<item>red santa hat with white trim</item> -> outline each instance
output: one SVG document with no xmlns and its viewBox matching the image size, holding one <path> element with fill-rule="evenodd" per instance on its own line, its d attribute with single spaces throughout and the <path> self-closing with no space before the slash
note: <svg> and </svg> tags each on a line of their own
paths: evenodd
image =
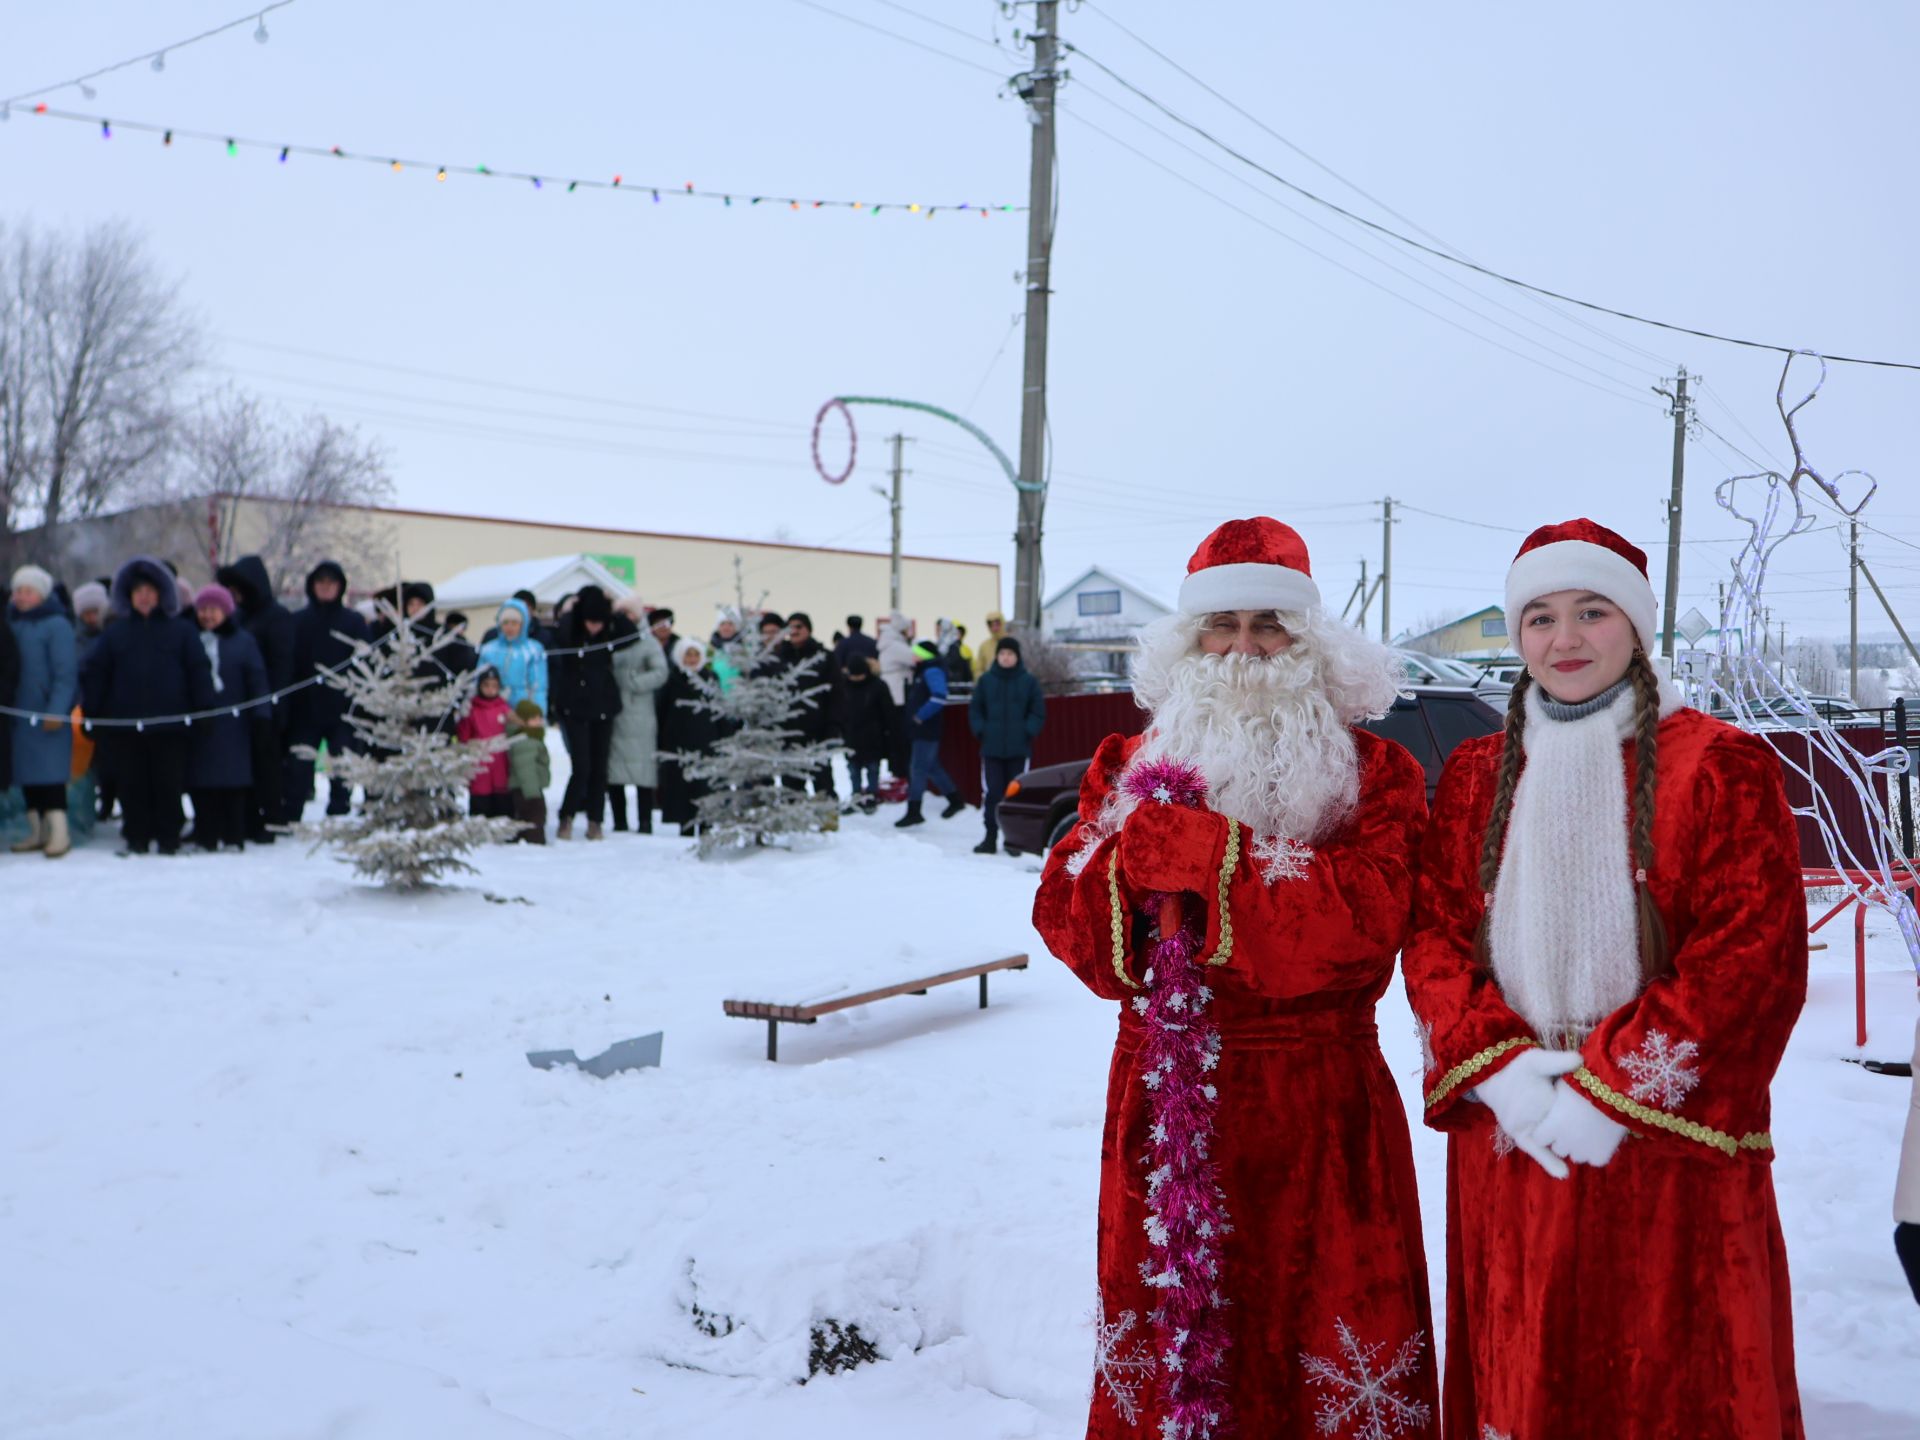
<svg viewBox="0 0 1920 1440">
<path fill-rule="evenodd" d="M 1184 615 L 1206 615 L 1221 611 L 1264 610 L 1298 614 L 1321 605 L 1321 595 L 1311 576 L 1308 551 L 1304 541 L 1294 529 L 1269 517 L 1226 521 L 1210 534 L 1193 554 L 1179 592 L 1178 609 Z"/>
<path fill-rule="evenodd" d="M 1508 636 L 1517 650 L 1524 606 L 1545 595 L 1571 590 L 1599 595 L 1617 605 L 1633 623 L 1643 649 L 1652 655 L 1658 647 L 1657 606 L 1648 573 L 1647 555 L 1620 535 L 1591 520 L 1582 518 L 1538 528 L 1526 538 L 1512 562 L 1506 582 L 1505 609 Z"/>
</svg>

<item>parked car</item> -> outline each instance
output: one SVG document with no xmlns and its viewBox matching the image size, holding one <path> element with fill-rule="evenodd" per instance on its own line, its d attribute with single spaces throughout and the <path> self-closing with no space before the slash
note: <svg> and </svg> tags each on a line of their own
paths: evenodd
<svg viewBox="0 0 1920 1440">
<path fill-rule="evenodd" d="M 1413 685 L 1386 716 L 1363 727 L 1404 746 L 1424 768 L 1430 801 L 1446 757 L 1466 739 L 1500 730 L 1505 722 L 1500 712 L 1470 686 Z M 998 811 L 1002 837 L 1007 853 L 1044 853 L 1065 836 L 1077 817 L 1080 784 L 1090 764 L 1090 757 L 1031 769 L 1011 782 Z"/>
<path fill-rule="evenodd" d="M 1879 724 L 1878 717 L 1863 710 L 1844 698 L 1811 694 L 1806 697 L 1811 714 L 1785 696 L 1770 697 L 1749 706 L 1758 729 L 1809 728 L 1814 715 L 1836 726 Z M 1740 719 L 1730 708 L 1723 705 L 1712 710 L 1714 717 L 1738 724 Z"/>
<path fill-rule="evenodd" d="M 1418 686 L 1464 686 L 1474 689 L 1497 713 L 1504 714 L 1512 686 L 1512 677 L 1492 674 L 1490 662 L 1471 661 L 1407 650 L 1395 650 L 1395 655 L 1400 660 L 1409 683 Z"/>
</svg>

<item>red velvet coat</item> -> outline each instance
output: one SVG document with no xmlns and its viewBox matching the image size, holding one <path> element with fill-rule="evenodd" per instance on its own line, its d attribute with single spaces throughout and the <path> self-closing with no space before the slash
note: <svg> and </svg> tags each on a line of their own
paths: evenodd
<svg viewBox="0 0 1920 1440">
<path fill-rule="evenodd" d="M 1423 852 L 1414 937 L 1403 960 L 1410 999 L 1429 1040 L 1426 1120 L 1449 1134 L 1445 1440 L 1599 1435 L 1614 1440 L 1802 1437 L 1793 1359 L 1788 1272 L 1770 1177 L 1769 1085 L 1805 995 L 1807 943 L 1796 840 L 1777 758 L 1761 740 L 1686 708 L 1660 722 L 1651 889 L 1667 926 L 1672 968 L 1588 1035 L 1573 1082 L 1631 1133 L 1605 1168 L 1574 1165 L 1569 1180 L 1554 1181 L 1527 1155 L 1497 1144 L 1493 1117 L 1469 1092 L 1537 1040 L 1472 954 L 1484 901 L 1476 872 L 1504 742 L 1500 735 L 1468 741 L 1454 752 L 1441 779 Z M 1623 784 L 1631 773 L 1632 742 L 1623 747 Z"/>
<path fill-rule="evenodd" d="M 1034 919 L 1051 949 L 1103 1000 L 1126 1001 L 1140 992 L 1150 925 L 1141 905 L 1153 891 L 1188 891 L 1205 903 L 1214 1019 L 1222 1034 L 1214 1149 L 1233 1230 L 1223 1249 L 1233 1433 L 1268 1440 L 1362 1434 L 1369 1414 L 1432 1412 L 1437 1392 L 1428 1291 L 1410 1143 L 1403 1107 L 1378 1047 L 1373 1014 L 1409 925 L 1413 855 L 1425 817 L 1423 772 L 1401 747 L 1357 731 L 1363 795 L 1352 821 L 1287 874 L 1244 828 L 1212 812 L 1145 805 L 1094 851 L 1076 878 L 1066 866 L 1082 845 L 1079 827 L 1048 857 Z M 1159 1435 L 1151 1291 L 1143 1282 L 1148 1106 L 1135 1055 L 1142 1038 L 1130 1008 L 1123 1005 L 1109 1081 L 1098 1216 L 1098 1266 L 1104 1327 L 1087 1434 L 1100 1440 Z M 1081 787 L 1081 826 L 1096 816 L 1140 741 L 1112 736 L 1102 744 Z M 1364 1396 L 1307 1363 L 1314 1356 L 1361 1388 L 1391 1372 Z M 1344 1415 L 1333 1429 L 1317 1426 L 1321 1413 Z"/>
</svg>

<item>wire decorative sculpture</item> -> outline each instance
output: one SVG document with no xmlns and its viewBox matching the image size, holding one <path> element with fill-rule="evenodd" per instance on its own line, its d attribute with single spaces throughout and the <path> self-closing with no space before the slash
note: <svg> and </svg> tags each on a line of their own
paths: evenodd
<svg viewBox="0 0 1920 1440">
<path fill-rule="evenodd" d="M 1715 489 L 1718 504 L 1748 527 L 1747 540 L 1733 563 L 1732 583 L 1721 615 L 1715 699 L 1731 712 L 1737 724 L 1767 741 L 1790 771 L 1806 781 L 1810 800 L 1792 812 L 1815 823 L 1834 873 L 1860 903 L 1881 910 L 1895 921 L 1915 967 L 1920 969 L 1920 919 L 1908 890 L 1917 878 L 1913 863 L 1901 850 L 1878 786 L 1908 770 L 1909 753 L 1896 745 L 1868 754 L 1848 743 L 1816 706 L 1780 657 L 1770 666 L 1764 644 L 1757 650 L 1748 640 L 1761 630 L 1761 604 L 1769 567 L 1778 548 L 1814 525 L 1807 484 L 1812 484 L 1845 518 L 1857 517 L 1877 493 L 1878 481 L 1865 470 L 1847 470 L 1828 477 L 1808 460 L 1795 419 L 1819 394 L 1827 377 L 1826 361 L 1808 351 L 1787 357 L 1776 391 L 1776 403 L 1792 449 L 1793 472 L 1764 471 L 1730 477 Z M 1849 836 L 1835 805 L 1833 773 L 1843 776 L 1867 822 L 1864 841 Z M 1785 399 L 1794 362 L 1804 354 L 1820 363 L 1820 379 L 1792 406 Z M 1850 481 L 1864 487 L 1851 503 L 1842 494 Z M 1787 733 L 1806 745 L 1783 746 L 1775 737 Z M 1822 760 L 1831 773 L 1815 777 Z"/>
</svg>

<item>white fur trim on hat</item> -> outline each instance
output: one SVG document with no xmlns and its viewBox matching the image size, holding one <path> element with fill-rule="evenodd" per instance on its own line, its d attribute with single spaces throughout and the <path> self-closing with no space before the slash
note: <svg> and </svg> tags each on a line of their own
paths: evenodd
<svg viewBox="0 0 1920 1440">
<path fill-rule="evenodd" d="M 1321 605 L 1321 595 L 1311 576 L 1282 565 L 1247 562 L 1212 566 L 1189 574 L 1179 587 L 1178 608 L 1182 614 L 1203 615 L 1236 610 L 1271 610 L 1296 614 Z"/>
<path fill-rule="evenodd" d="M 41 595 L 43 599 L 52 595 L 54 582 L 49 572 L 38 566 L 29 564 L 17 568 L 11 578 L 10 589 L 28 588 Z"/>
<path fill-rule="evenodd" d="M 1582 540 L 1565 540 L 1542 545 L 1519 556 L 1511 566 L 1506 584 L 1505 613 L 1510 645 L 1516 654 L 1520 653 L 1521 612 L 1527 604 L 1545 595 L 1571 589 L 1600 595 L 1619 606 L 1632 622 L 1645 652 L 1657 653 L 1659 639 L 1656 620 L 1657 606 L 1650 582 L 1631 561 L 1602 545 Z"/>
</svg>

